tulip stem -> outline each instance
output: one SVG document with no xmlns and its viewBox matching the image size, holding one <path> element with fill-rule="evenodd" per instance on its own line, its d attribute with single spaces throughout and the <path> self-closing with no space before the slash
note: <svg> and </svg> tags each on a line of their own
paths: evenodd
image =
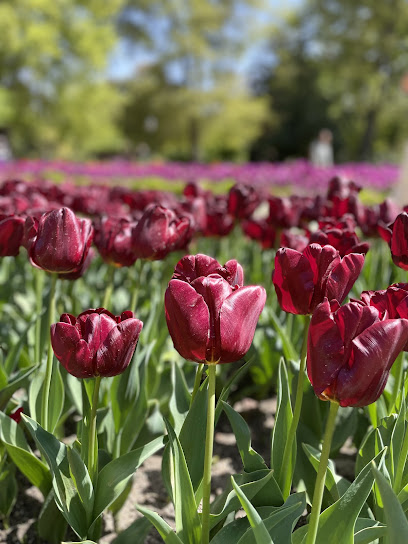
<svg viewBox="0 0 408 544">
<path fill-rule="evenodd" d="M 209 544 L 209 527 L 210 505 L 211 483 L 211 470 L 213 451 L 214 430 L 215 408 L 215 395 L 216 373 L 216 364 L 208 364 L 208 375 L 209 379 L 208 386 L 207 423 L 206 430 L 205 455 L 204 462 L 204 470 L 202 488 L 203 492 L 202 513 L 202 537 L 201 544 Z"/>
<path fill-rule="evenodd" d="M 42 425 L 45 430 L 49 431 L 49 396 L 51 385 L 53 366 L 53 351 L 51 343 L 49 339 L 48 358 L 47 356 L 46 370 L 43 387 L 42 396 L 42 404 L 41 408 L 42 418 Z M 56 290 L 57 274 L 51 274 L 50 292 L 49 299 L 49 315 L 48 332 L 55 319 L 55 296 Z"/>
<path fill-rule="evenodd" d="M 282 470 L 285 470 L 283 477 L 282 493 L 285 500 L 289 496 L 290 492 L 294 469 L 296 455 L 293 456 L 292 451 L 301 412 L 303 397 L 303 389 L 307 355 L 307 343 L 310 318 L 306 317 L 304 328 L 304 335 L 301 353 L 299 370 L 296 394 L 294 410 L 292 420 L 284 450 L 283 459 L 289 459 L 293 457 L 293 461 L 287 468 L 285 463 L 282 464 Z M 279 480 L 282 481 L 282 476 Z"/>
<path fill-rule="evenodd" d="M 41 347 L 41 331 L 43 303 L 42 297 L 44 285 L 44 278 L 45 274 L 43 270 L 35 270 L 35 279 L 36 301 L 37 317 L 35 329 L 35 346 L 34 359 L 36 364 L 40 363 L 42 358 Z"/>
<path fill-rule="evenodd" d="M 139 259 L 139 265 L 137 268 L 137 262 L 135 266 L 136 270 L 136 281 L 133 282 L 133 289 L 132 296 L 130 304 L 130 309 L 132 312 L 136 312 L 136 307 L 138 300 L 139 291 L 141 283 L 143 269 L 145 261 L 141 259 Z M 136 285 L 136 282 L 138 282 L 138 285 Z"/>
<path fill-rule="evenodd" d="M 89 436 L 88 459 L 88 471 L 92 482 L 94 482 L 95 476 L 97 473 L 98 462 L 97 447 L 97 431 L 96 424 L 97 420 L 96 415 L 98 405 L 100 384 L 101 380 L 101 376 L 97 376 L 95 379 L 90 418 L 89 425 Z"/>
<path fill-rule="evenodd" d="M 391 415 L 396 409 L 395 404 L 397 400 L 398 395 L 401 390 L 401 386 L 403 378 L 404 362 L 404 351 L 401 351 L 396 360 L 393 366 L 394 384 L 391 398 L 390 400 L 388 414 Z"/>
<path fill-rule="evenodd" d="M 103 308 L 108 309 L 108 307 L 111 303 L 111 299 L 113 291 L 114 283 L 114 277 L 115 267 L 114 267 L 110 265 L 108 267 L 107 273 L 106 284 L 106 288 L 102 305 Z"/>
<path fill-rule="evenodd" d="M 194 399 L 197 393 L 201 383 L 202 373 L 204 365 L 204 363 L 200 363 L 197 368 L 194 384 L 192 394 L 191 396 L 190 407 L 192 406 Z"/>
<path fill-rule="evenodd" d="M 401 490 L 402 486 L 402 480 L 405 466 L 408 454 L 408 428 L 405 428 L 405 434 L 402 446 L 398 460 L 394 483 L 393 488 L 394 492 L 398 495 Z"/>
<path fill-rule="evenodd" d="M 313 497 L 311 514 L 308 529 L 306 544 L 314 544 L 316 540 L 319 518 L 324 490 L 327 467 L 335 425 L 336 416 L 339 408 L 339 404 L 335 402 L 330 402 L 330 408 L 323 440 L 322 448 L 315 486 Z"/>
</svg>

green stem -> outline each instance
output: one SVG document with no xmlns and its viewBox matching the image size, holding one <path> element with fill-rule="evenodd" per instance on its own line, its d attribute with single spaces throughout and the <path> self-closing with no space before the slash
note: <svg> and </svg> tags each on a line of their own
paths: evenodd
<svg viewBox="0 0 408 544">
<path fill-rule="evenodd" d="M 45 430 L 49 431 L 49 396 L 51 384 L 53 365 L 53 351 L 50 338 L 49 342 L 48 355 L 47 359 L 46 370 L 43 387 L 42 400 L 42 425 Z M 48 331 L 55 320 L 55 294 L 56 290 L 57 274 L 51 274 L 51 280 L 49 302 L 49 324 Z"/>
<path fill-rule="evenodd" d="M 192 406 L 194 399 L 197 393 L 201 383 L 202 373 L 204 365 L 204 363 L 200 363 L 197 368 L 194 384 L 192 394 L 191 396 L 190 407 Z"/>
<path fill-rule="evenodd" d="M 109 265 L 108 268 L 106 280 L 106 288 L 102 305 L 103 308 L 108 309 L 108 307 L 111 303 L 111 299 L 113 291 L 114 283 L 114 279 L 115 267 Z"/>
<path fill-rule="evenodd" d="M 398 356 L 393 366 L 394 384 L 392 394 L 389 405 L 389 409 L 388 414 L 390 415 L 395 409 L 395 404 L 397 400 L 398 395 L 402 389 L 401 387 L 403 378 L 404 356 L 403 350 Z"/>
<path fill-rule="evenodd" d="M 41 362 L 42 355 L 40 347 L 41 343 L 41 325 L 42 319 L 43 301 L 42 297 L 44 285 L 44 279 L 45 275 L 43 270 L 35 270 L 35 283 L 36 299 L 37 319 L 35 329 L 35 346 L 34 359 L 37 364 Z"/>
<path fill-rule="evenodd" d="M 100 384 L 101 380 L 101 376 L 96 376 L 95 381 L 92 402 L 90 419 L 89 426 L 89 435 L 88 458 L 88 472 L 93 483 L 98 470 L 98 465 L 97 446 L 96 448 L 97 440 L 97 430 L 96 425 L 97 421 L 96 414 L 98 405 Z"/>
<path fill-rule="evenodd" d="M 292 451 L 301 412 L 303 397 L 303 392 L 304 380 L 307 356 L 307 343 L 310 318 L 307 316 L 304 327 L 304 334 L 300 362 L 297 386 L 294 410 L 292 420 L 284 450 L 283 459 L 289 459 L 293 456 Z M 282 489 L 285 500 L 289 496 L 291 487 L 296 456 L 294 456 L 293 461 L 285 471 L 285 463 L 281 466 L 284 471 Z"/>
<path fill-rule="evenodd" d="M 141 286 L 142 273 L 145 261 L 141 259 L 139 261 L 139 266 L 137 267 L 138 262 L 137 264 L 136 262 L 136 276 L 133 282 L 132 288 L 133 288 L 132 296 L 130 304 L 130 309 L 132 312 L 136 312 L 136 308 L 138 300 L 139 290 L 140 284 Z"/>
<path fill-rule="evenodd" d="M 330 402 L 330 409 L 325 431 L 322 448 L 313 497 L 311 514 L 308 529 L 306 544 L 315 544 L 318 527 L 319 518 L 321 507 L 325 483 L 326 474 L 329 457 L 333 435 L 335 428 L 335 422 L 339 404 L 335 402 Z"/>
<path fill-rule="evenodd" d="M 206 438 L 205 447 L 204 470 L 202 488 L 203 492 L 202 515 L 202 537 L 201 544 L 209 544 L 209 527 L 210 505 L 211 483 L 211 470 L 213 451 L 214 429 L 215 407 L 215 395 L 216 373 L 216 364 L 208 364 L 208 371 L 209 380 L 208 389 L 208 398 L 207 415 Z"/>
</svg>

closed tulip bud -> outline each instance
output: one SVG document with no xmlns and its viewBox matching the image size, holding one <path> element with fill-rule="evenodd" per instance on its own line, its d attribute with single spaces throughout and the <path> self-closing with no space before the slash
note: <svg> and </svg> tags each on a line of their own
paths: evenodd
<svg viewBox="0 0 408 544">
<path fill-rule="evenodd" d="M 137 259 L 132 248 L 132 229 L 136 224 L 124 218 L 106 217 L 96 222 L 95 229 L 95 238 L 94 242 L 98 250 L 105 262 L 120 267 L 133 265 Z"/>
<path fill-rule="evenodd" d="M 32 217 L 26 218 L 25 231 L 25 241 L 31 264 L 36 267 L 52 273 L 71 273 L 82 267 L 87 255 L 93 239 L 93 228 L 90 219 L 79 219 L 70 208 L 63 208 L 53 210 L 42 215 L 39 220 Z"/>
<path fill-rule="evenodd" d="M 376 401 L 384 390 L 392 364 L 408 340 L 408 319 L 390 319 L 383 315 L 374 307 L 354 302 L 341 306 L 334 299 L 330 302 L 327 299 L 314 310 L 309 329 L 307 357 L 307 369 L 309 378 L 316 394 L 324 400 L 334 400 L 342 406 L 365 406 Z"/>
<path fill-rule="evenodd" d="M 391 252 L 392 259 L 395 265 L 405 270 L 408 270 L 408 212 L 404 212 L 399 214 L 393 223 L 387 227 L 383 227 L 379 224 L 379 233 L 384 240 L 388 242 Z"/>
<path fill-rule="evenodd" d="M 123 312 L 119 317 L 102 308 L 86 310 L 77 317 L 67 314 L 62 314 L 59 322 L 51 326 L 51 343 L 56 357 L 68 372 L 78 378 L 89 378 L 99 376 L 106 377 L 118 375 L 126 369 L 130 362 L 136 347 L 143 324 L 140 320 L 134 318 L 131 311 Z"/>
<path fill-rule="evenodd" d="M 350 291 L 361 271 L 364 263 L 364 254 L 350 253 L 342 258 L 337 250 L 330 245 L 322 246 L 314 243 L 307 246 L 305 250 L 301 252 L 287 248 L 278 249 L 275 259 L 275 269 L 272 277 L 279 303 L 283 310 L 290 313 L 307 315 L 312 313 L 317 306 L 326 296 L 329 300 L 334 299 L 342 302 Z"/>
<path fill-rule="evenodd" d="M 17 256 L 23 241 L 25 219 L 17 216 L 8 216 L 10 217 L 5 217 L 0 220 L 0 257 L 11 256 Z"/>
<path fill-rule="evenodd" d="M 223 268 L 214 258 L 199 254 L 187 256 L 180 260 L 165 294 L 165 311 L 168 328 L 176 349 L 185 358 L 200 363 L 205 362 L 209 364 L 234 362 L 242 358 L 249 349 L 253 339 L 257 322 L 266 300 L 266 292 L 262 286 L 243 286 L 243 268 L 234 260 L 228 261 Z"/>
</svg>

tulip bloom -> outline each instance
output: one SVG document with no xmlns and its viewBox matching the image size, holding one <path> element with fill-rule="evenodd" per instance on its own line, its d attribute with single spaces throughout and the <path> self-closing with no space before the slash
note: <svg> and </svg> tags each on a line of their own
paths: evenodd
<svg viewBox="0 0 408 544">
<path fill-rule="evenodd" d="M 105 377 L 114 376 L 123 372 L 129 364 L 136 348 L 139 336 L 143 326 L 141 321 L 133 317 L 133 312 L 129 311 L 124 312 L 119 316 L 115 316 L 103 308 L 82 312 L 77 318 L 69 314 L 62 314 L 59 322 L 51 326 L 51 343 L 56 357 L 68 372 L 78 378 L 89 378 L 99 376 Z"/>
<path fill-rule="evenodd" d="M 342 257 L 350 253 L 360 253 L 367 254 L 370 245 L 366 242 L 360 242 L 354 230 L 338 228 L 325 228 L 311 233 L 310 238 L 310 243 L 317 243 L 321 245 L 330 245 L 339 251 L 340 256 Z"/>
<path fill-rule="evenodd" d="M 11 216 L 0 218 L 0 257 L 11 256 L 17 256 L 23 241 L 25 218 L 11 215 Z"/>
<path fill-rule="evenodd" d="M 308 339 L 307 368 L 309 378 L 316 394 L 324 400 L 334 400 L 342 406 L 365 406 L 376 401 L 384 390 L 391 366 L 408 341 L 408 319 L 390 319 L 384 316 L 374 307 L 351 302 L 341 307 L 336 300 L 326 300 L 314 310 L 310 325 Z"/>
<path fill-rule="evenodd" d="M 212 364 L 233 362 L 241 359 L 250 348 L 258 319 L 266 300 L 266 292 L 262 286 L 243 286 L 243 269 L 235 260 L 228 261 L 223 268 L 215 259 L 201 254 L 195 256 L 189 255 L 179 261 L 165 294 L 165 310 L 168 329 L 176 349 L 185 358 L 200 363 Z"/>
<path fill-rule="evenodd" d="M 405 270 L 408 270 L 408 212 L 404 212 L 399 214 L 393 223 L 387 227 L 378 226 L 378 229 L 381 236 L 389 245 L 391 252 L 392 259 L 395 265 Z"/>
<path fill-rule="evenodd" d="M 96 223 L 95 230 L 95 244 L 104 261 L 117 267 L 130 266 L 136 262 L 136 257 L 132 249 L 132 228 L 136 225 L 125 218 L 105 217 Z"/>
<path fill-rule="evenodd" d="M 36 267 L 52 273 L 72 273 L 82 267 L 87 255 L 93 239 L 93 228 L 90 219 L 79 219 L 70 208 L 61 208 L 43 214 L 39 220 L 32 217 L 27 217 L 25 225 L 25 242 L 31 264 Z"/>
<path fill-rule="evenodd" d="M 342 258 L 337 250 L 329 245 L 321 246 L 315 243 L 307 246 L 305 250 L 301 252 L 287 248 L 278 249 L 275 259 L 275 269 L 272 277 L 279 303 L 283 310 L 290 313 L 306 315 L 312 313 L 317 306 L 326 296 L 329 300 L 336 299 L 341 303 L 346 297 L 359 275 L 364 263 L 364 254 L 350 253 Z"/>
</svg>

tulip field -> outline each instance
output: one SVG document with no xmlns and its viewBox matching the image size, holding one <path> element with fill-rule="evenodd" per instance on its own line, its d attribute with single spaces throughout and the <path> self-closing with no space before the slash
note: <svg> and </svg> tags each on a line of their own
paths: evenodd
<svg viewBox="0 0 408 544">
<path fill-rule="evenodd" d="M 33 169 L 7 170 L 0 186 L 0 302 L 0 542 L 152 544 L 395 544 L 408 543 L 408 358 L 408 209 L 382 196 L 398 176 L 393 167 L 349 169 L 340 175 L 321 170 L 314 185 L 312 170 L 302 188 L 306 195 L 289 194 L 290 176 L 280 183 L 260 168 L 258 182 L 237 175 L 224 192 L 199 183 L 201 176 L 177 172 L 173 179 L 188 179 L 179 195 L 168 180 L 165 190 L 137 189 L 137 183 L 115 183 L 113 173 L 98 176 L 89 164 L 83 179 L 65 164 L 53 169 L 67 177 L 63 182 L 48 182 Z M 135 484 L 151 458 L 160 458 L 160 502 L 134 496 Z M 30 535 L 13 541 L 22 511 L 23 489 L 35 489 L 41 505 Z M 215 485 L 215 472 L 224 459 L 217 432 L 227 429 L 233 438 L 227 449 L 234 452 L 233 468 Z M 245 416 L 237 407 L 251 400 L 256 403 L 268 402 L 270 427 Z M 368 204 L 361 196 L 361 184 L 380 190 L 376 204 Z M 125 528 L 118 521 L 130 501 L 137 514 Z M 275 185 L 286 185 L 287 196 L 273 194 Z M 268 447 L 255 451 L 261 435 Z M 124 177 L 136 178 L 129 164 Z M 235 177 L 230 167 L 221 179 Z M 113 520 L 114 530 L 107 530 L 107 520 Z"/>
</svg>

